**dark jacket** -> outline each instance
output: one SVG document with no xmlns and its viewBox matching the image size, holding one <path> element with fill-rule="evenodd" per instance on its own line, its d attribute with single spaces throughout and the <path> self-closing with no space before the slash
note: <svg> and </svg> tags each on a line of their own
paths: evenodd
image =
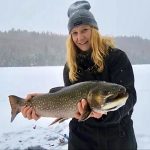
<svg viewBox="0 0 150 150">
<path fill-rule="evenodd" d="M 97 65 L 96 67 L 91 59 L 91 51 L 85 52 L 78 51 L 77 58 L 78 74 L 78 78 L 76 82 L 70 82 L 69 77 L 69 70 L 66 63 L 64 69 L 63 74 L 65 86 L 68 86 L 75 83 L 80 82 L 91 80 L 95 80 L 111 82 L 115 83 L 120 84 L 126 87 L 128 94 L 129 92 L 129 97 L 125 105 L 113 112 L 109 112 L 107 115 L 103 115 L 103 117 L 99 119 L 91 118 L 87 119 L 86 121 L 80 122 L 75 118 L 70 121 L 69 126 L 69 133 L 68 150 L 137 150 L 137 145 L 133 127 L 133 123 L 131 117 L 134 106 L 136 102 L 136 92 L 134 86 L 134 79 L 133 70 L 130 62 L 126 54 L 122 51 L 118 49 L 110 49 L 109 54 L 105 58 L 105 64 L 103 72 L 99 73 L 97 70 Z M 61 88 L 55 88 L 49 92 L 54 92 Z"/>
<path fill-rule="evenodd" d="M 105 81 L 120 84 L 126 87 L 128 94 L 129 92 L 129 97 L 125 105 L 117 110 L 113 112 L 109 112 L 107 115 L 103 115 L 102 119 L 97 119 L 91 118 L 85 121 L 84 123 L 90 126 L 110 126 L 119 123 L 122 119 L 127 120 L 130 118 L 133 110 L 133 106 L 135 105 L 136 101 L 136 92 L 134 86 L 134 76 L 132 67 L 130 62 L 125 52 L 115 48 L 116 49 L 110 49 L 108 54 L 105 58 L 104 69 L 101 73 L 97 71 L 97 66 L 95 66 L 93 61 L 91 59 L 91 52 L 78 52 L 77 58 L 78 74 L 78 78 L 76 82 L 70 82 L 69 77 L 69 70 L 66 63 L 63 73 L 65 87 L 75 83 L 80 82 L 91 80 L 94 80 Z M 79 122 L 75 119 L 71 120 L 74 122 Z"/>
</svg>

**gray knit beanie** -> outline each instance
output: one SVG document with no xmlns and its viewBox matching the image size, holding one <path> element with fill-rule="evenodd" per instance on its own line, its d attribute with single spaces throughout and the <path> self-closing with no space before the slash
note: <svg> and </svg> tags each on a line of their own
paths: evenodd
<svg viewBox="0 0 150 150">
<path fill-rule="evenodd" d="M 96 28 L 97 30 L 98 28 L 98 26 L 96 21 L 92 13 L 89 11 L 91 7 L 88 1 L 78 1 L 74 3 L 69 7 L 68 12 L 69 21 L 68 24 L 68 28 L 69 32 L 76 26 L 83 24 L 90 25 Z"/>
</svg>

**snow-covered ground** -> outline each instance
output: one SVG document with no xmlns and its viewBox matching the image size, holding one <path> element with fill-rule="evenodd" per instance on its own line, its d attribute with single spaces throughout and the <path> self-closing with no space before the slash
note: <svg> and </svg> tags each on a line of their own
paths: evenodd
<svg viewBox="0 0 150 150">
<path fill-rule="evenodd" d="M 66 121 L 60 124 L 56 124 L 52 126 L 49 126 L 53 119 L 51 118 L 42 118 L 36 122 L 37 121 L 29 121 L 23 118 L 21 114 L 16 117 L 13 123 L 10 123 L 10 106 L 8 100 L 8 95 L 12 94 L 17 95 L 21 97 L 25 97 L 27 93 L 38 92 L 48 92 L 50 88 L 63 85 L 62 72 L 62 66 L 58 67 L 28 67 L 0 68 L 0 77 L 1 75 L 0 82 L 0 150 L 27 149 L 46 149 L 50 150 L 57 149 L 67 149 L 68 130 L 68 126 L 69 120 Z M 134 124 L 135 131 L 138 144 L 138 149 L 150 149 L 150 120 L 148 116 L 150 113 L 149 107 L 150 103 L 149 99 L 150 95 L 149 79 L 150 75 L 150 65 L 134 65 L 135 83 L 138 99 L 135 108 L 133 116 Z"/>
</svg>

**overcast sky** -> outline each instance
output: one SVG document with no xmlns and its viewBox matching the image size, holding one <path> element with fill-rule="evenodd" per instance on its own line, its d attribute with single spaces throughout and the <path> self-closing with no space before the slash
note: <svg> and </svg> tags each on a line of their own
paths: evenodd
<svg viewBox="0 0 150 150">
<path fill-rule="evenodd" d="M 57 33 L 66 34 L 68 33 L 67 26 L 68 20 L 67 15 L 67 11 L 70 4 L 77 0 L 0 0 L 0 30 L 3 31 L 13 29 L 11 28 L 32 31 L 39 31 L 37 32 L 47 31 Z M 91 7 L 91 11 L 94 15 L 98 23 L 99 28 L 103 35 L 107 35 L 118 36 L 123 35 L 130 36 L 135 35 L 150 39 L 150 9 L 149 11 L 150 4 L 150 0 L 89 0 Z"/>
</svg>

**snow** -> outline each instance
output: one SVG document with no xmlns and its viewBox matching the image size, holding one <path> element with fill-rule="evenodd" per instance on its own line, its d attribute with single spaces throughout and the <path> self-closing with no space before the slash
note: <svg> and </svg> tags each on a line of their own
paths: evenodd
<svg viewBox="0 0 150 150">
<path fill-rule="evenodd" d="M 0 149 L 7 150 L 12 149 L 10 150 L 17 149 L 49 149 L 49 150 L 54 149 L 67 149 L 68 133 L 68 124 L 70 120 L 68 120 L 60 124 L 56 124 L 52 126 L 48 126 L 53 120 L 53 118 L 42 118 L 37 121 L 29 120 L 23 118 L 21 114 L 18 114 L 13 123 L 10 123 L 10 106 L 8 100 L 8 95 L 12 94 L 17 95 L 21 97 L 25 97 L 29 93 L 37 92 L 42 93 L 48 92 L 50 88 L 63 85 L 62 72 L 63 67 L 61 66 L 54 67 L 24 67 L 0 68 L 1 77 L 0 80 L 0 126 Z M 150 113 L 149 104 L 150 104 L 149 100 L 150 94 L 149 80 L 150 72 L 150 65 L 135 65 L 133 66 L 135 77 L 135 88 L 136 86 L 138 100 L 134 110 L 133 116 L 135 132 L 138 144 L 138 149 L 150 149 L 150 120 L 148 116 Z"/>
</svg>

